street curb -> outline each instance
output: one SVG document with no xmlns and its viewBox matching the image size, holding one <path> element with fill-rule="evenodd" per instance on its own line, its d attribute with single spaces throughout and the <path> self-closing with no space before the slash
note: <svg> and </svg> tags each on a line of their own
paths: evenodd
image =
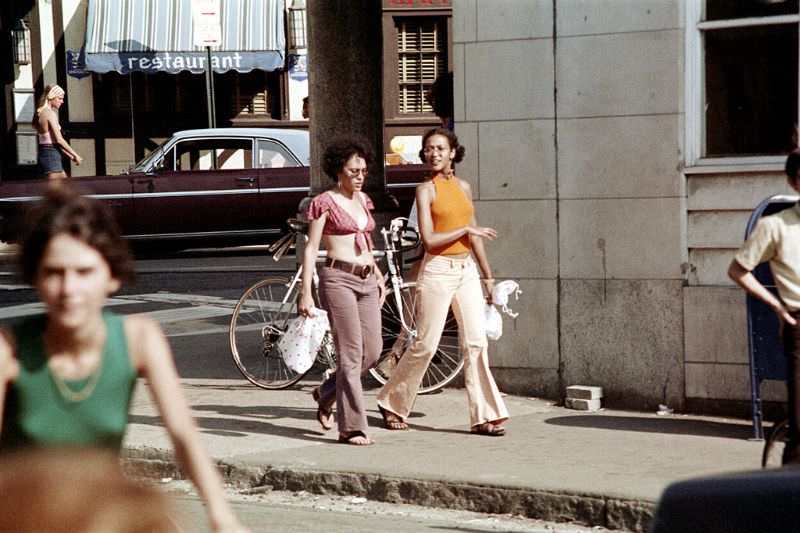
<svg viewBox="0 0 800 533">
<path fill-rule="evenodd" d="M 324 495 L 341 495 L 360 496 L 376 501 L 497 514 L 512 514 L 540 520 L 559 522 L 573 522 L 591 527 L 597 526 L 640 533 L 646 532 L 655 510 L 655 502 L 611 497 L 588 493 L 575 493 L 436 480 L 410 479 L 360 473 L 262 467 L 236 462 L 216 461 L 225 482 L 240 489 L 269 485 L 275 490 L 304 491 Z M 179 479 L 184 478 L 171 452 L 157 449 L 139 448 L 125 450 L 123 460 L 126 467 L 136 474 L 150 478 L 168 478 Z"/>
</svg>

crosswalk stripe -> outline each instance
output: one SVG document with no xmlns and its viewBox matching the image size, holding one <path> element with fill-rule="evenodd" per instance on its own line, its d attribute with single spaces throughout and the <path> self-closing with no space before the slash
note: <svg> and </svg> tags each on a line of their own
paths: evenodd
<svg viewBox="0 0 800 533">
<path fill-rule="evenodd" d="M 29 290 L 33 288 L 30 285 L 24 284 L 0 284 L 0 290 L 10 291 L 19 290 Z"/>
<path fill-rule="evenodd" d="M 209 318 L 228 315 L 232 314 L 229 308 L 209 306 L 193 306 L 184 308 L 166 309 L 142 313 L 163 324 Z"/>
<path fill-rule="evenodd" d="M 33 303 L 22 304 L 1 308 L 0 309 L 0 319 L 4 319 L 15 318 L 40 314 L 45 313 L 45 307 L 43 303 L 39 302 L 35 302 Z M 139 303 L 144 303 L 144 302 L 133 300 L 124 300 L 116 298 L 107 299 L 106 305 L 108 306 L 125 305 Z"/>
<path fill-rule="evenodd" d="M 234 307 L 238 300 L 222 298 L 222 297 L 194 294 L 184 294 L 165 292 L 159 292 L 157 293 L 138 294 L 126 296 L 117 296 L 123 299 L 129 298 L 137 300 L 142 300 L 150 302 L 167 303 L 174 303 L 179 304 L 183 303 L 196 304 L 206 304 L 218 306 L 226 306 L 230 308 Z"/>
</svg>

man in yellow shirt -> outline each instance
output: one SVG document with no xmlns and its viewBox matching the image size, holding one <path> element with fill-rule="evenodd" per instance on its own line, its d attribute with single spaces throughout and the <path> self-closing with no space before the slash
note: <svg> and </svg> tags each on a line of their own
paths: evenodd
<svg viewBox="0 0 800 533">
<path fill-rule="evenodd" d="M 791 207 L 769 216 L 761 218 L 747 240 L 735 255 L 728 269 L 729 277 L 750 294 L 766 303 L 778 316 L 787 365 L 787 392 L 789 428 L 789 440 L 784 451 L 783 464 L 800 464 L 800 436 L 798 430 L 800 419 L 800 331 L 797 321 L 800 316 L 800 202 Z M 787 158 L 785 169 L 789 185 L 800 193 L 800 149 L 795 149 Z M 768 260 L 778 291 L 777 297 L 757 280 L 752 271 L 757 265 Z"/>
</svg>

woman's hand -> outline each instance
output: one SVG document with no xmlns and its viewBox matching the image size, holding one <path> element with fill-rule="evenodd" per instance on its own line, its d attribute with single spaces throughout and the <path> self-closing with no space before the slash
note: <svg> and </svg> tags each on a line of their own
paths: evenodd
<svg viewBox="0 0 800 533">
<path fill-rule="evenodd" d="M 313 299 L 310 293 L 306 293 L 305 291 L 301 294 L 298 305 L 298 310 L 300 315 L 310 317 L 310 318 L 315 316 L 314 309 L 315 308 Z"/>
<path fill-rule="evenodd" d="M 384 275 L 377 267 L 375 264 L 374 270 L 378 287 L 379 295 L 379 307 L 383 308 L 387 295 L 387 289 Z"/>
<path fill-rule="evenodd" d="M 471 235 L 483 238 L 486 238 L 490 240 L 494 239 L 497 235 L 497 231 L 494 229 L 489 227 L 467 226 L 467 233 Z"/>
<path fill-rule="evenodd" d="M 783 339 L 783 334 L 784 326 L 787 322 L 791 326 L 797 326 L 797 321 L 790 313 L 782 303 L 778 302 L 776 306 L 772 308 L 778 318 L 779 324 L 779 338 Z"/>
<path fill-rule="evenodd" d="M 488 304 L 493 304 L 493 295 L 492 297 L 494 286 L 494 278 L 483 278 L 482 281 L 485 289 L 486 295 L 485 297 Z"/>
</svg>

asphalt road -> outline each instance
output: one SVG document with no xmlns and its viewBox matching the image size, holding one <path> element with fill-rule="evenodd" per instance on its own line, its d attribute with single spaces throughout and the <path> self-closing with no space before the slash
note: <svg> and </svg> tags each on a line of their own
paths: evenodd
<svg viewBox="0 0 800 533">
<path fill-rule="evenodd" d="M 137 281 L 113 296 L 109 301 L 109 307 L 120 314 L 146 313 L 160 322 L 170 341 L 181 377 L 192 378 L 242 378 L 231 359 L 227 336 L 228 325 L 233 307 L 243 291 L 254 282 L 267 276 L 288 276 L 295 267 L 295 256 L 284 257 L 280 262 L 275 262 L 264 246 L 227 249 L 206 249 L 169 253 L 140 255 L 136 261 Z M 13 249 L 4 249 L 0 254 L 0 324 L 6 324 L 16 318 L 41 311 L 35 291 L 16 280 Z"/>
</svg>

